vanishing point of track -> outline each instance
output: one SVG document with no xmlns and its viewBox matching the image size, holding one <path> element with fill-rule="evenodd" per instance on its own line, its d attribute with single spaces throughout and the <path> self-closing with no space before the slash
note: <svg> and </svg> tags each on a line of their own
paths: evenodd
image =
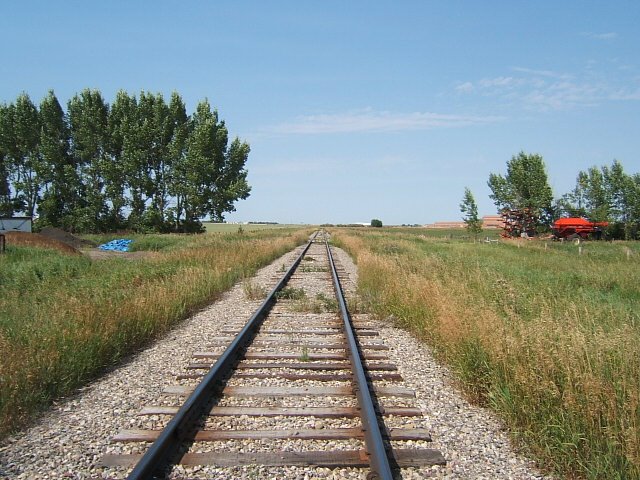
<svg viewBox="0 0 640 480">
<path fill-rule="evenodd" d="M 211 351 L 193 353 L 196 361 L 188 366 L 188 373 L 177 377 L 181 381 L 201 381 L 194 386 L 185 383 L 165 389 L 165 394 L 187 398 L 178 406 L 147 406 L 140 415 L 170 417 L 162 429 L 127 430 L 112 438 L 114 442 L 152 442 L 143 454 L 107 454 L 101 460 L 105 466 L 134 465 L 128 479 L 163 478 L 174 464 L 233 467 L 243 465 L 349 467 L 369 468 L 369 478 L 392 479 L 402 467 L 442 464 L 446 462 L 439 451 L 423 448 L 402 448 L 402 442 L 430 440 L 429 432 L 419 428 L 385 428 L 384 416 L 421 416 L 421 410 L 404 405 L 393 405 L 393 399 L 414 397 L 413 391 L 397 384 L 403 380 L 384 352 L 388 348 L 376 340 L 377 333 L 364 323 L 353 322 L 342 289 L 339 272 L 324 232 L 319 232 L 310 240 L 261 305 L 246 323 L 222 332 L 230 336 L 212 339 Z M 343 420 L 338 428 L 326 428 L 323 422 L 310 423 L 314 428 L 257 429 L 251 422 L 260 418 L 329 419 Z M 311 309 L 296 307 L 295 294 L 305 291 L 288 286 L 302 276 L 312 283 L 306 289 L 316 292 L 315 306 Z M 258 441 L 260 447 L 250 453 L 225 450 L 225 441 Z M 276 442 L 287 439 L 309 444 L 284 451 Z M 224 399 L 241 399 L 236 403 L 225 404 Z M 211 419 L 220 419 L 212 429 Z M 333 289 L 334 300 L 326 293 Z"/>
</svg>

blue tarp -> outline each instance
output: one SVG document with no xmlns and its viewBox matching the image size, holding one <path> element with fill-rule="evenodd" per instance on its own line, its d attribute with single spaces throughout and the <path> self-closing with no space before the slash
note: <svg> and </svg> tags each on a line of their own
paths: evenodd
<svg viewBox="0 0 640 480">
<path fill-rule="evenodd" d="M 129 251 L 129 247 L 133 240 L 123 239 L 117 239 L 101 245 L 98 248 L 102 250 L 111 251 L 116 251 L 125 252 Z"/>
</svg>

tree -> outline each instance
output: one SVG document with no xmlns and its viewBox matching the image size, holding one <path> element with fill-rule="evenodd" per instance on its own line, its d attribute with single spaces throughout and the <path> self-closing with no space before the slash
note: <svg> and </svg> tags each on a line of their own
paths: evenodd
<svg viewBox="0 0 640 480">
<path fill-rule="evenodd" d="M 131 96 L 121 89 L 116 95 L 116 99 L 111 106 L 108 117 L 108 133 L 109 137 L 107 161 L 105 163 L 104 175 L 105 187 L 105 195 L 110 208 L 106 218 L 111 229 L 125 226 L 124 214 L 123 210 L 129 203 L 125 193 L 128 176 L 127 166 L 125 160 L 126 155 L 125 146 L 136 119 L 137 102 L 135 96 Z"/>
<path fill-rule="evenodd" d="M 478 236 L 482 231 L 482 221 L 478 216 L 478 208 L 471 190 L 466 186 L 463 199 L 460 205 L 460 210 L 464 215 L 463 219 L 466 225 L 467 230 L 476 240 Z"/>
<path fill-rule="evenodd" d="M 10 161 L 13 185 L 16 196 L 15 206 L 17 210 L 21 210 L 28 216 L 34 216 L 39 201 L 42 184 L 42 167 L 39 153 L 40 125 L 38 110 L 26 93 L 22 93 L 17 99 L 12 111 L 13 115 L 13 141 L 16 147 L 10 149 Z"/>
<path fill-rule="evenodd" d="M 381 220 L 377 219 L 372 219 L 371 222 L 370 226 L 373 227 L 379 228 L 383 226 L 383 224 Z"/>
<path fill-rule="evenodd" d="M 250 151 L 249 145 L 236 138 L 230 142 L 227 128 L 206 100 L 199 103 L 193 117 L 188 115 L 181 97 L 174 92 L 168 105 L 161 94 L 141 92 L 139 99 L 120 90 L 111 108 L 98 90 L 86 89 L 69 100 L 66 114 L 52 91 L 42 100 L 39 111 L 26 94 L 20 95 L 15 104 L 0 104 L 0 215 L 11 215 L 15 212 L 38 213 L 40 224 L 58 226 L 74 231 L 111 231 L 127 227 L 147 231 L 200 231 L 202 218 L 208 217 L 215 221 L 222 221 L 226 212 L 234 211 L 236 200 L 247 198 L 250 192 L 245 165 Z"/>
<path fill-rule="evenodd" d="M 53 91 L 51 89 L 40 105 L 40 122 L 41 126 L 39 147 L 42 164 L 42 174 L 44 185 L 44 190 L 38 210 L 40 215 L 38 221 L 39 225 L 50 225 L 65 228 L 73 228 L 73 213 L 79 202 L 78 189 L 78 179 L 76 167 L 70 154 L 70 134 L 65 114 Z"/>
<path fill-rule="evenodd" d="M 249 145 L 236 139 L 228 149 L 228 132 L 224 123 L 219 121 L 217 111 L 212 111 L 208 101 L 205 100 L 199 103 L 191 121 L 190 134 L 187 140 L 185 157 L 175 174 L 183 177 L 187 181 L 179 181 L 175 189 L 182 201 L 180 208 L 174 209 L 176 222 L 180 230 L 189 231 L 198 231 L 202 228 L 200 219 L 208 215 L 214 221 L 223 221 L 225 212 L 235 210 L 233 203 L 239 199 L 244 199 L 249 196 L 250 188 L 246 180 L 247 173 L 244 167 L 249 154 Z"/>
<path fill-rule="evenodd" d="M 542 227 L 550 225 L 553 215 L 553 193 L 549 184 L 545 165 L 542 156 L 535 154 L 527 154 L 521 151 L 517 156 L 513 156 L 507 163 L 507 173 L 505 177 L 498 174 L 491 173 L 489 178 L 488 185 L 492 191 L 491 197 L 500 211 L 507 210 L 527 210 L 535 217 L 539 219 L 538 224 Z"/>
<path fill-rule="evenodd" d="M 571 193 L 563 196 L 563 210 L 571 215 L 584 216 L 595 222 L 609 222 L 608 233 L 612 237 L 629 239 L 636 238 L 640 224 L 640 192 L 637 179 L 638 174 L 632 176 L 625 173 L 622 164 L 615 159 L 611 166 L 593 167 L 579 173 L 576 180 L 576 187 Z"/>
<path fill-rule="evenodd" d="M 12 216 L 14 209 L 14 205 L 12 197 L 10 172 L 13 162 L 12 150 L 15 150 L 15 145 L 13 131 L 13 105 L 2 104 L 0 107 L 0 216 Z"/>
<path fill-rule="evenodd" d="M 108 123 L 109 107 L 98 90 L 85 89 L 79 95 L 75 95 L 68 103 L 69 122 L 72 138 L 72 152 L 80 177 L 80 192 L 83 199 L 81 207 L 75 211 L 74 216 L 75 229 L 82 231 L 104 231 L 111 228 L 106 220 L 108 212 L 107 197 L 105 190 L 105 168 L 109 169 L 108 146 L 109 139 L 108 130 Z"/>
<path fill-rule="evenodd" d="M 167 162 L 169 166 L 169 170 L 166 174 L 167 188 L 167 193 L 174 198 L 175 203 L 174 207 L 169 207 L 167 213 L 167 220 L 171 230 L 180 231 L 180 216 L 184 209 L 185 196 L 187 191 L 186 184 L 187 165 L 186 162 L 187 142 L 190 134 L 190 124 L 185 105 L 181 97 L 177 92 L 173 92 L 169 105 L 169 118 L 173 131 L 172 137 L 167 150 Z"/>
</svg>

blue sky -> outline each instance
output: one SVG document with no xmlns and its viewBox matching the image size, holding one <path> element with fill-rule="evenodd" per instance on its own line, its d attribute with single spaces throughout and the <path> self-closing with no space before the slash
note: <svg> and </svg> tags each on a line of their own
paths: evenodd
<svg viewBox="0 0 640 480">
<path fill-rule="evenodd" d="M 640 172 L 640 2 L 634 1 L 369 1 L 187 1 L 38 2 L 26 0 L 0 3 L 0 102 L 12 102 L 24 90 L 38 103 L 51 88 L 62 103 L 84 88 L 98 88 L 110 102 L 118 90 L 181 93 L 190 112 L 206 96 L 227 124 L 231 134 L 249 142 L 252 149 L 247 166 L 253 194 L 226 217 L 230 221 L 264 220 L 287 223 L 366 222 L 378 217 L 384 224 L 421 223 L 460 219 L 459 204 L 466 185 L 473 190 L 482 215 L 495 213 L 486 182 L 490 172 L 505 173 L 507 161 L 521 150 L 543 155 L 555 195 L 559 196 L 572 188 L 578 171 L 618 159 L 629 173 Z"/>
</svg>

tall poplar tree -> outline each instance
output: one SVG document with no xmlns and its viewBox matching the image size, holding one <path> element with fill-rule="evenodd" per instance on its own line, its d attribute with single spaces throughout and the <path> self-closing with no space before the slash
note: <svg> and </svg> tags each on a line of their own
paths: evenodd
<svg viewBox="0 0 640 480">
<path fill-rule="evenodd" d="M 13 183 L 18 201 L 24 214 L 33 217 L 40 198 L 40 192 L 43 180 L 41 175 L 42 167 L 39 153 L 40 127 L 39 114 L 37 108 L 25 92 L 17 97 L 13 114 L 13 125 L 15 148 L 13 162 Z"/>
<path fill-rule="evenodd" d="M 12 150 L 15 150 L 15 145 L 13 131 L 13 105 L 0 104 L 0 216 L 12 216 L 14 209 L 14 202 L 12 198 L 10 170 L 12 166 L 13 162 Z"/>
<path fill-rule="evenodd" d="M 49 225 L 66 228 L 73 228 L 73 213 L 79 202 L 78 184 L 79 180 L 76 167 L 70 154 L 70 134 L 65 114 L 54 92 L 50 90 L 40 105 L 40 120 L 41 128 L 39 144 L 44 184 L 44 189 L 39 208 L 40 222 L 44 225 Z"/>
<path fill-rule="evenodd" d="M 108 210 L 106 200 L 104 170 L 108 163 L 107 153 L 108 147 L 108 119 L 109 109 L 100 92 L 96 90 L 85 89 L 69 101 L 68 110 L 70 127 L 73 140 L 72 149 L 74 160 L 79 167 L 81 193 L 84 200 L 82 208 L 75 212 L 76 228 L 82 231 L 103 231 L 109 228 L 105 220 Z"/>
<path fill-rule="evenodd" d="M 168 208 L 167 220 L 170 225 L 170 230 L 177 231 L 181 230 L 180 220 L 184 210 L 184 206 L 187 193 L 187 143 L 189 138 L 191 125 L 183 100 L 177 92 L 173 92 L 171 98 L 169 105 L 169 110 L 170 122 L 172 126 L 173 134 L 168 149 L 167 161 L 170 166 L 169 171 L 166 176 L 167 182 L 167 192 L 173 199 L 174 205 Z"/>
<path fill-rule="evenodd" d="M 234 208 L 233 203 L 239 199 L 243 199 L 249 196 L 250 188 L 246 181 L 246 172 L 244 168 L 249 152 L 249 145 L 236 139 L 228 150 L 228 132 L 224 122 L 219 122 L 217 110 L 212 111 L 208 101 L 204 100 L 198 104 L 196 111 L 192 117 L 191 130 L 187 143 L 187 150 L 183 167 L 186 180 L 183 191 L 183 213 L 177 210 L 178 225 L 184 212 L 183 230 L 197 230 L 201 228 L 200 219 L 208 215 L 215 222 L 223 220 L 225 212 Z"/>
<path fill-rule="evenodd" d="M 106 218 L 110 229 L 121 228 L 125 226 L 123 209 L 128 205 L 128 200 L 125 196 L 127 172 L 124 160 L 124 149 L 125 137 L 136 117 L 136 99 L 121 89 L 116 95 L 116 99 L 111 106 L 108 118 L 109 143 L 107 160 L 104 171 L 105 193 L 109 210 Z"/>
</svg>

